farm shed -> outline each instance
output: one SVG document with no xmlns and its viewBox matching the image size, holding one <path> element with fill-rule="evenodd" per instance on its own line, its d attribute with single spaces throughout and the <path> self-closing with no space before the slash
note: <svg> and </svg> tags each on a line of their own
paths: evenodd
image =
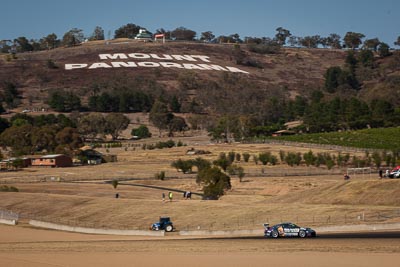
<svg viewBox="0 0 400 267">
<path fill-rule="evenodd" d="M 39 158 L 32 159 L 32 166 L 37 166 L 56 167 L 71 167 L 72 165 L 72 161 L 71 157 L 61 154 L 56 154 L 52 155 L 46 155 Z"/>
</svg>

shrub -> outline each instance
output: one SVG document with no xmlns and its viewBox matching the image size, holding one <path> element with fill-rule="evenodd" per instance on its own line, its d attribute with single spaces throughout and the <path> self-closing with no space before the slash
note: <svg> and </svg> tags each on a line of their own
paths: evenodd
<svg viewBox="0 0 400 267">
<path fill-rule="evenodd" d="M 159 180 L 163 180 L 161 181 L 165 180 L 165 171 L 160 171 L 160 172 L 155 174 L 155 179 Z"/>
<path fill-rule="evenodd" d="M 113 179 L 111 183 L 113 187 L 115 189 L 116 189 L 118 185 L 119 181 L 118 183 L 118 180 L 114 179 L 114 181 Z"/>
<path fill-rule="evenodd" d="M 177 169 L 177 171 L 181 170 L 184 173 L 191 173 L 193 165 L 194 165 L 192 160 L 186 160 L 178 159 L 178 160 L 171 163 L 171 166 Z"/>
<path fill-rule="evenodd" d="M 0 186 L 0 192 L 19 192 L 18 188 L 14 187 L 15 186 L 10 186 L 10 187 L 5 185 L 1 185 L 3 186 Z"/>
<path fill-rule="evenodd" d="M 250 154 L 248 153 L 243 153 L 243 158 L 245 162 L 248 162 L 250 157 Z"/>
</svg>

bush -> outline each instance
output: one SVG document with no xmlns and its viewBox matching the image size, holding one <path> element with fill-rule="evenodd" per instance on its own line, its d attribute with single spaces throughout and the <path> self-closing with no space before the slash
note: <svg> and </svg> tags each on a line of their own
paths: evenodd
<svg viewBox="0 0 400 267">
<path fill-rule="evenodd" d="M 161 181 L 165 180 L 165 171 L 160 171 L 160 172 L 155 174 L 155 179 L 159 180 L 163 180 Z"/>
<path fill-rule="evenodd" d="M 19 192 L 18 188 L 14 187 L 15 186 L 10 186 L 10 187 L 5 185 L 1 185 L 3 186 L 0 186 L 0 192 Z"/>
<path fill-rule="evenodd" d="M 180 159 L 171 163 L 171 166 L 177 169 L 177 171 L 181 170 L 184 173 L 191 173 L 193 165 L 194 165 L 192 160 L 184 160 Z"/>
<path fill-rule="evenodd" d="M 143 125 L 142 125 L 138 127 L 140 128 L 132 129 L 131 134 L 132 136 L 136 136 L 141 139 L 146 138 L 150 138 L 152 135 L 149 130 L 147 126 Z"/>
<path fill-rule="evenodd" d="M 250 154 L 248 153 L 243 153 L 243 158 L 245 162 L 248 162 L 250 157 Z"/>
</svg>

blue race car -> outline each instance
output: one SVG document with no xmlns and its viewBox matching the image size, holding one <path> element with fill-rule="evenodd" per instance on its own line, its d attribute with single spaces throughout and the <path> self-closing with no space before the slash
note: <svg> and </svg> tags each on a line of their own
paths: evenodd
<svg viewBox="0 0 400 267">
<path fill-rule="evenodd" d="M 303 238 L 308 237 L 316 237 L 316 231 L 310 228 L 305 228 L 298 226 L 295 224 L 288 222 L 286 222 L 269 227 L 269 224 L 264 224 L 265 231 L 264 232 L 264 236 L 267 237 L 271 237 L 275 238 L 282 237 L 299 237 Z"/>
</svg>

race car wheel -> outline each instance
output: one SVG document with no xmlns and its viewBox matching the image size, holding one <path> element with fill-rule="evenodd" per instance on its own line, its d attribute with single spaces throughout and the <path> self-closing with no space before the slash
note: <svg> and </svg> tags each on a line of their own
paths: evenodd
<svg viewBox="0 0 400 267">
<path fill-rule="evenodd" d="M 173 229 L 172 225 L 167 225 L 165 229 L 166 232 L 171 232 Z"/>
<path fill-rule="evenodd" d="M 275 238 L 279 237 L 279 233 L 277 231 L 273 231 L 271 234 L 272 237 Z"/>
<path fill-rule="evenodd" d="M 306 237 L 306 232 L 302 230 L 299 232 L 299 237 L 303 238 Z"/>
</svg>

